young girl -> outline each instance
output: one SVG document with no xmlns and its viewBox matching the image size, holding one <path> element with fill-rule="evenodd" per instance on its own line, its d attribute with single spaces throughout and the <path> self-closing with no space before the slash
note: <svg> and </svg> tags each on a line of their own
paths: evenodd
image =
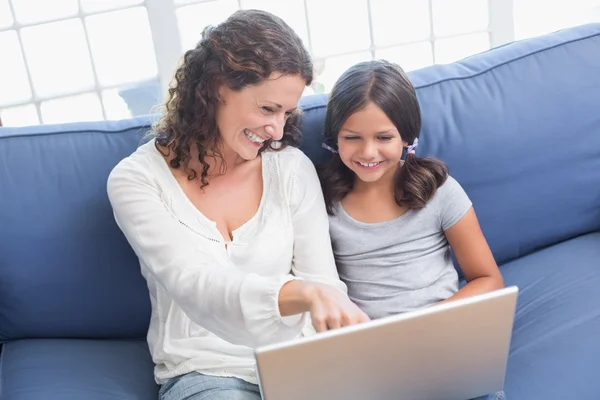
<svg viewBox="0 0 600 400">
<path fill-rule="evenodd" d="M 326 147 L 335 154 L 320 172 L 328 212 L 330 216 L 330 232 L 340 277 L 347 285 L 350 298 L 372 319 L 414 310 L 440 302 L 448 301 L 503 288 L 503 279 L 482 233 L 470 200 L 458 182 L 448 175 L 447 167 L 440 161 L 432 158 L 418 158 L 415 153 L 421 126 L 420 109 L 414 88 L 400 66 L 384 61 L 370 61 L 354 65 L 340 77 L 330 94 L 325 123 Z M 451 256 L 452 249 L 468 284 L 459 290 L 459 280 Z M 502 399 L 504 394 L 498 393 L 489 398 Z"/>
</svg>

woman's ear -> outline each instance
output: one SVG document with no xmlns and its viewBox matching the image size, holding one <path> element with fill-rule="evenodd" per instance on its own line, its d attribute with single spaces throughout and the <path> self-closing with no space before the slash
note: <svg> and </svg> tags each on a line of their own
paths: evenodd
<svg viewBox="0 0 600 400">
<path fill-rule="evenodd" d="M 231 90 L 225 85 L 221 84 L 218 88 L 217 93 L 217 100 L 221 105 L 225 105 L 226 104 L 225 99 L 228 94 Z"/>
</svg>

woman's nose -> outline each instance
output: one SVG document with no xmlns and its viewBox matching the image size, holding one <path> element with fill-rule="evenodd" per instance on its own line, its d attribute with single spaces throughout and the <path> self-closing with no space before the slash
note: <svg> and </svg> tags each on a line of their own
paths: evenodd
<svg viewBox="0 0 600 400">
<path fill-rule="evenodd" d="M 271 124 L 267 125 L 265 128 L 266 133 L 274 140 L 279 140 L 282 138 L 285 124 L 285 118 L 283 117 L 276 116 L 273 120 Z"/>
</svg>

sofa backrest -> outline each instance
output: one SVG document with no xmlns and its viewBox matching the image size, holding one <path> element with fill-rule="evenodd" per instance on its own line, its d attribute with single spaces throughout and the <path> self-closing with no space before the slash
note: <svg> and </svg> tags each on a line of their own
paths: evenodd
<svg viewBox="0 0 600 400">
<path fill-rule="evenodd" d="M 36 337 L 75 337 L 79 338 L 132 337 L 145 337 L 149 320 L 150 302 L 145 282 L 141 275 L 137 259 L 115 223 L 106 192 L 107 175 L 115 165 L 134 150 L 148 129 L 148 119 L 135 119 L 116 123 L 85 123 L 0 130 L 0 340 Z"/>
<path fill-rule="evenodd" d="M 596 23 L 565 30 L 546 36 L 517 42 L 482 53 L 453 64 L 434 66 L 411 72 L 409 76 L 416 88 L 424 123 L 416 155 L 436 157 L 447 163 L 451 173 L 463 186 L 472 200 L 483 230 L 498 263 L 504 263 L 548 246 L 583 234 L 600 230 L 600 24 Z M 329 157 L 329 152 L 320 148 L 322 137 L 313 133 L 323 131 L 326 96 L 311 99 L 305 113 L 304 146 L 314 161 L 321 163 Z"/>
<path fill-rule="evenodd" d="M 577 235 L 600 230 L 600 23 L 501 47 L 454 64 L 434 66 L 409 74 L 417 89 L 423 115 L 422 139 L 416 155 L 437 157 L 445 161 L 473 201 L 483 229 L 499 264 Z M 114 221 L 106 193 L 106 178 L 117 162 L 135 150 L 150 126 L 147 117 L 117 122 L 101 122 L 19 128 L 0 128 L 0 341 L 31 337 L 140 338 L 146 335 L 150 310 L 148 292 L 136 257 Z M 302 148 L 316 164 L 321 164 L 331 155 L 321 147 L 326 98 L 325 94 L 302 98 L 304 140 Z"/>
</svg>

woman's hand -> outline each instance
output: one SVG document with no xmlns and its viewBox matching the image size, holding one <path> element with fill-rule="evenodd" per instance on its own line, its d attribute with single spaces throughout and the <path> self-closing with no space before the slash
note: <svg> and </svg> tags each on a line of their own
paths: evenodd
<svg viewBox="0 0 600 400">
<path fill-rule="evenodd" d="M 368 316 L 353 303 L 346 295 L 330 285 L 313 283 L 307 288 L 310 307 L 309 310 L 314 328 L 317 332 L 321 332 L 368 321 L 370 320 Z"/>
<path fill-rule="evenodd" d="M 317 332 L 323 332 L 329 330 L 364 322 L 369 321 L 369 317 L 354 304 L 344 293 L 329 285 L 313 282 L 295 280 L 287 283 L 282 287 L 279 297 L 280 312 L 282 316 L 295 314 L 308 311 L 310 313 L 313 326 Z"/>
</svg>

